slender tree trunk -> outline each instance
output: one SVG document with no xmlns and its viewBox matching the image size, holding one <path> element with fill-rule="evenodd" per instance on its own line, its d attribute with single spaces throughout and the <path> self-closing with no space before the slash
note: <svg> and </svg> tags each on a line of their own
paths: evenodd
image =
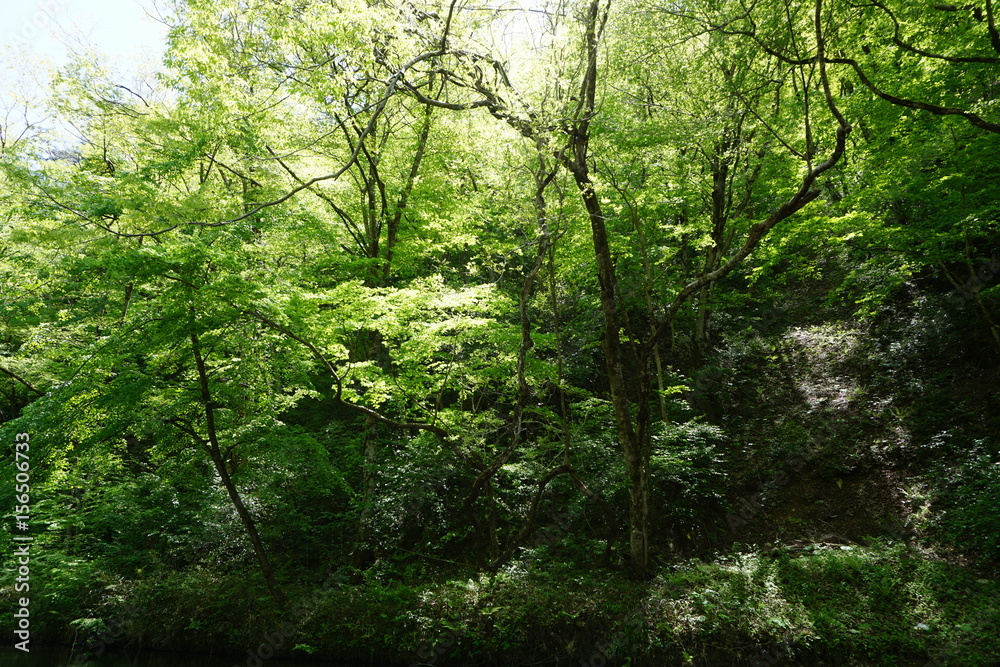
<svg viewBox="0 0 1000 667">
<path fill-rule="evenodd" d="M 644 292 L 649 320 L 651 323 L 656 319 L 653 294 L 654 280 L 647 244 L 636 206 L 632 202 L 629 206 L 634 231 L 639 242 L 639 247 L 645 275 Z M 653 345 L 653 358 L 655 366 L 661 421 L 665 424 L 669 423 L 664 382 L 662 362 L 659 343 Z M 625 192 L 622 188 L 619 193 L 625 198 Z"/>
<path fill-rule="evenodd" d="M 268 558 L 254 520 L 245 505 L 229 474 L 219 442 L 215 421 L 215 404 L 212 399 L 208 379 L 208 375 L 197 334 L 192 329 L 190 337 L 200 383 L 201 400 L 205 415 L 209 454 L 219 476 L 230 497 L 234 507 L 244 526 L 252 545 L 261 571 L 272 597 L 279 606 L 285 606 L 285 598 L 276 581 Z"/>
<path fill-rule="evenodd" d="M 648 400 L 650 388 L 649 370 L 645 359 L 633 359 L 633 363 L 626 374 L 626 357 L 620 336 L 620 321 L 615 286 L 616 278 L 608 241 L 603 213 L 587 176 L 584 172 L 578 181 L 591 222 L 593 239 L 600 283 L 601 300 L 605 323 L 604 349 L 609 387 L 618 436 L 623 449 L 627 475 L 630 481 L 629 499 L 630 552 L 633 572 L 640 577 L 646 576 L 649 558 L 648 520 L 649 516 L 649 419 Z M 637 414 L 633 417 L 631 408 L 630 393 L 637 395 Z M 631 390 L 625 379 L 627 374 L 631 379 Z"/>
<path fill-rule="evenodd" d="M 650 420 L 649 403 L 651 384 L 649 361 L 637 346 L 632 346 L 628 355 L 621 339 L 621 329 L 616 292 L 616 275 L 608 241 L 604 215 L 590 179 L 586 164 L 574 161 L 568 165 L 576 181 L 591 223 L 592 235 L 600 285 L 600 297 L 605 325 L 605 333 L 603 343 L 611 401 L 619 440 L 623 448 L 626 470 L 630 482 L 629 495 L 630 552 L 633 572 L 640 577 L 646 576 L 649 560 L 648 520 L 649 516 L 649 492 Z M 630 394 L 635 396 L 636 414 L 632 414 Z M 626 371 L 627 360 L 631 363 Z"/>
<path fill-rule="evenodd" d="M 428 105 L 425 109 L 423 122 L 418 136 L 415 150 L 409 173 L 392 215 L 387 224 L 387 237 L 385 247 L 385 261 L 383 269 L 383 283 L 387 282 L 390 276 L 393 254 L 397 243 L 399 227 L 407 206 L 413 187 L 416 182 L 422 160 L 426 150 L 431 124 L 432 107 Z"/>
<path fill-rule="evenodd" d="M 369 160 L 369 173 L 364 182 L 367 201 L 366 246 L 369 259 L 379 259 L 381 253 L 385 257 L 380 270 L 373 269 L 373 283 L 377 285 L 387 285 L 391 277 L 394 250 L 397 244 L 399 228 L 411 194 L 417 179 L 428 141 L 431 123 L 432 106 L 424 109 L 424 116 L 409 172 L 394 207 L 390 212 L 386 204 L 385 191 L 376 161 L 365 153 Z M 362 496 L 355 550 L 352 557 L 353 565 L 362 569 L 375 559 L 376 552 L 372 544 L 371 520 L 376 488 L 378 452 L 378 420 L 367 414 L 364 434 Z M 366 356 L 380 364 L 385 351 L 383 343 L 376 334 L 365 334 Z M 380 245 L 383 222 L 385 222 L 386 238 L 384 246 Z"/>
<path fill-rule="evenodd" d="M 567 148 L 562 154 L 563 163 L 573 176 L 589 218 L 600 287 L 600 298 L 605 328 L 603 343 L 611 401 L 619 440 L 622 446 L 630 488 L 629 518 L 631 567 L 636 577 L 646 577 L 649 561 L 649 437 L 650 415 L 648 403 L 651 382 L 646 354 L 638 354 L 638 346 L 632 346 L 628 371 L 631 383 L 626 383 L 626 353 L 621 338 L 621 320 L 618 309 L 616 273 L 608 239 L 605 217 L 590 176 L 588 160 L 590 119 L 594 112 L 596 96 L 598 45 L 606 14 L 601 14 L 599 0 L 592 0 L 586 17 L 585 44 L 588 63 L 581 87 L 578 120 Z M 637 414 L 632 416 L 630 394 L 636 396 Z"/>
<path fill-rule="evenodd" d="M 646 575 L 649 559 L 648 518 L 649 514 L 650 400 L 650 354 L 665 333 L 672 330 L 673 320 L 680 308 L 703 287 L 725 277 L 744 261 L 773 227 L 817 198 L 821 192 L 813 186 L 819 176 L 837 164 L 843 156 L 851 126 L 835 104 L 829 84 L 822 19 L 822 0 L 816 0 L 815 10 L 816 50 L 815 60 L 827 107 L 838 124 L 834 149 L 824 162 L 814 165 L 811 158 L 807 162 L 807 171 L 796 191 L 761 221 L 751 226 L 743 244 L 732 257 L 723 261 L 720 257 L 715 269 L 703 273 L 680 290 L 664 307 L 664 313 L 645 342 L 623 345 L 618 307 L 614 262 L 609 247 L 604 215 L 589 172 L 589 123 L 597 113 L 596 98 L 599 41 L 608 15 L 607 7 L 601 8 L 601 0 L 591 0 L 584 17 L 584 54 L 586 61 L 575 109 L 568 110 L 561 125 L 567 136 L 567 143 L 554 153 L 575 180 L 591 225 L 605 331 L 603 343 L 612 408 L 630 482 L 630 542 L 633 570 L 640 575 Z M 459 111 L 482 106 L 526 137 L 547 142 L 531 122 L 512 112 L 501 98 L 479 86 L 475 89 L 486 97 L 473 104 L 456 104 L 427 97 L 411 87 L 410 91 L 423 103 Z M 494 62 L 494 68 L 503 73 L 503 65 Z"/>
<path fill-rule="evenodd" d="M 519 313 L 521 325 L 521 339 L 517 358 L 516 375 L 518 387 L 518 396 L 514 412 L 512 437 L 509 444 L 477 477 L 463 503 L 465 511 L 472 511 L 473 504 L 479 496 L 483 487 L 489 483 L 492 477 L 510 458 L 522 442 L 524 409 L 531 397 L 531 390 L 526 378 L 526 365 L 529 351 L 535 346 L 532 337 L 532 324 L 527 309 L 534 293 L 536 278 L 543 265 L 551 242 L 545 217 L 543 190 L 554 176 L 556 171 L 547 171 L 544 167 L 539 170 L 536 192 L 537 219 L 539 228 L 538 237 L 538 246 L 534 262 L 524 278 L 519 298 Z"/>
<path fill-rule="evenodd" d="M 355 548 L 352 558 L 352 565 L 357 568 L 362 569 L 371 563 L 375 557 L 375 550 L 371 543 L 372 539 L 371 525 L 376 489 L 377 474 L 376 470 L 378 453 L 378 423 L 370 414 L 365 417 L 365 426 L 363 440 L 362 500 Z"/>
<path fill-rule="evenodd" d="M 0 371 L 9 376 L 13 379 L 20 383 L 30 391 L 39 396 L 44 396 L 44 392 L 36 388 L 26 380 L 7 368 L 0 367 Z"/>
<path fill-rule="evenodd" d="M 701 288 L 698 297 L 698 305 L 695 322 L 694 337 L 694 354 L 696 361 L 700 363 L 704 356 L 709 346 L 709 324 L 711 313 L 710 305 L 711 285 L 706 285 Z"/>
<path fill-rule="evenodd" d="M 956 277 L 941 260 L 937 263 L 948 280 L 955 289 L 956 294 L 966 297 L 974 301 L 977 307 L 977 314 L 990 334 L 990 344 L 993 352 L 1000 358 L 1000 326 L 995 319 L 991 310 L 983 300 L 980 294 L 981 286 L 981 281 L 977 275 L 971 262 L 967 257 L 966 262 L 970 277 L 969 281 L 965 285 Z"/>
</svg>

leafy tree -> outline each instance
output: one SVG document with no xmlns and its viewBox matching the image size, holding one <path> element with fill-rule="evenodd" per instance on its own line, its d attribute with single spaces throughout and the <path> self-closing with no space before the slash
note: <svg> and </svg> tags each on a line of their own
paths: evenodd
<svg viewBox="0 0 1000 667">
<path fill-rule="evenodd" d="M 504 68 L 495 57 L 480 54 L 470 57 L 463 51 L 455 52 L 455 66 L 445 72 L 446 78 L 469 89 L 475 97 L 462 103 L 451 103 L 433 98 L 411 84 L 410 91 L 424 103 L 456 110 L 484 107 L 526 137 L 550 149 L 574 180 L 590 224 L 604 324 L 603 350 L 607 367 L 607 380 L 630 485 L 630 542 L 633 567 L 638 575 L 644 575 L 649 565 L 649 465 L 651 454 L 651 356 L 654 348 L 687 298 L 733 271 L 752 252 L 769 230 L 821 195 L 814 185 L 818 177 L 840 161 L 850 127 L 836 105 L 826 72 L 822 3 L 817 5 L 811 46 L 818 53 L 816 83 L 810 85 L 836 124 L 827 159 L 816 162 L 819 128 L 813 129 L 814 118 L 808 108 L 803 108 L 806 148 L 801 155 L 806 168 L 787 199 L 749 229 L 742 243 L 728 258 L 677 290 L 660 316 L 649 325 L 648 332 L 631 331 L 624 318 L 615 263 L 599 183 L 595 180 L 592 153 L 597 144 L 593 133 L 598 121 L 597 96 L 601 60 L 600 52 L 609 18 L 609 7 L 596 1 L 580 7 L 579 47 L 576 56 L 575 96 L 567 100 L 559 121 L 546 126 L 547 113 L 534 111 L 523 99 L 510 100 L 513 90 Z M 491 64 L 494 73 L 488 77 L 478 65 L 479 61 Z"/>
<path fill-rule="evenodd" d="M 583 0 L 540 7 L 511 24 L 527 35 L 504 33 L 505 14 L 485 5 L 186 0 L 176 4 L 164 73 L 154 82 L 120 84 L 93 62 L 81 58 L 58 75 L 50 109 L 63 130 L 46 135 L 0 130 L 0 389 L 4 422 L 64 437 L 45 462 L 55 503 L 45 511 L 71 551 L 137 568 L 134 556 L 105 546 L 115 511 L 136 518 L 123 542 L 177 564 L 238 542 L 280 604 L 290 574 L 274 563 L 282 526 L 310 533 L 310 545 L 343 540 L 355 566 L 365 568 L 394 549 L 427 548 L 440 559 L 456 546 L 483 566 L 497 568 L 533 541 L 555 503 L 582 515 L 584 499 L 599 507 L 607 565 L 617 536 L 617 512 L 627 505 L 631 567 L 641 577 L 650 571 L 655 514 L 693 522 L 695 497 L 716 498 L 716 429 L 694 422 L 674 397 L 719 341 L 712 331 L 751 301 L 750 286 L 815 271 L 810 253 L 829 241 L 852 259 L 839 289 L 869 313 L 913 276 L 931 275 L 958 289 L 1000 354 L 996 287 L 976 277 L 980 260 L 996 247 L 996 31 L 992 6 L 930 9 L 887 0 L 869 4 L 701 1 L 670 5 Z M 301 493 L 323 509 L 294 521 L 281 517 Z M 159 504 L 180 507 L 169 522 Z M 622 456 L 610 458 L 611 431 Z"/>
</svg>

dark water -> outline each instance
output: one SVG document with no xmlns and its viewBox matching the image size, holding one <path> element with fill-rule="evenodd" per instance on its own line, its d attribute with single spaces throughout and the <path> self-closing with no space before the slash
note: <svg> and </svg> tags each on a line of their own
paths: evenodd
<svg viewBox="0 0 1000 667">
<path fill-rule="evenodd" d="M 188 654 L 164 652 L 142 651 L 131 652 L 127 651 L 108 653 L 88 661 L 78 662 L 68 648 L 31 646 L 30 653 L 25 653 L 10 646 L 0 647 L 0 667 L 104 667 L 248 667 L 249 657 L 245 654 L 241 655 L 212 656 L 200 654 Z M 253 661 L 249 667 L 353 667 L 343 663 L 284 660 L 276 658 L 261 662 Z"/>
</svg>

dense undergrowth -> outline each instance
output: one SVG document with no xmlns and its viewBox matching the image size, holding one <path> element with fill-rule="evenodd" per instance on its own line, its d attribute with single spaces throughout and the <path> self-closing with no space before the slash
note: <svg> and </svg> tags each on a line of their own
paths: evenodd
<svg viewBox="0 0 1000 667">
<path fill-rule="evenodd" d="M 38 578 L 50 582 L 35 611 L 39 619 L 38 636 L 52 641 L 74 640 L 76 650 L 97 653 L 139 643 L 145 647 L 233 653 L 239 662 L 256 653 L 406 665 L 426 659 L 437 649 L 436 663 L 501 665 L 598 663 L 644 665 L 682 664 L 991 665 L 1000 653 L 1000 585 L 965 568 L 904 544 L 881 541 L 870 546 L 826 545 L 801 550 L 735 551 L 707 560 L 688 560 L 661 568 L 651 581 L 639 584 L 624 576 L 598 571 L 572 559 L 581 557 L 580 544 L 533 550 L 516 564 L 494 574 L 423 571 L 415 580 L 381 564 L 366 573 L 337 572 L 315 583 L 290 589 L 290 610 L 277 614 L 264 589 L 239 577 L 200 571 L 133 582 L 113 581 L 95 569 L 76 567 L 69 573 L 39 568 Z M 261 652 L 261 641 L 274 647 Z"/>
<path fill-rule="evenodd" d="M 630 579 L 619 541 L 604 567 L 606 528 L 593 508 L 559 485 L 544 504 L 537 537 L 495 573 L 463 559 L 445 540 L 432 543 L 436 522 L 447 526 L 447 499 L 430 486 L 384 495 L 379 515 L 386 547 L 377 560 L 359 569 L 343 564 L 350 553 L 323 548 L 322 533 L 333 534 L 353 515 L 347 510 L 302 518 L 304 539 L 275 547 L 289 556 L 281 571 L 290 605 L 279 613 L 259 579 L 244 574 L 251 566 L 245 542 L 223 528 L 227 518 L 217 512 L 197 537 L 205 546 L 191 553 L 179 524 L 147 537 L 147 551 L 127 554 L 95 534 L 82 539 L 55 526 L 38 543 L 32 575 L 39 588 L 33 599 L 34 637 L 39 641 L 71 644 L 86 656 L 130 646 L 232 653 L 240 665 L 263 654 L 395 664 L 666 664 L 991 665 L 1000 660 L 999 520 L 994 509 L 1000 486 L 997 458 L 996 370 L 954 344 L 962 326 L 927 299 L 902 299 L 880 318 L 864 322 L 846 319 L 769 330 L 733 328 L 708 368 L 718 369 L 682 407 L 706 396 L 721 408 L 714 425 L 688 407 L 690 420 L 665 430 L 654 464 L 659 516 L 657 566 L 649 582 Z M 140 494 L 121 501 L 134 513 L 157 504 Z M 611 457 L 594 427 L 591 457 Z M 401 459 L 399 478 L 422 462 Z M 604 488 L 623 488 L 623 481 L 610 472 Z M 178 510 L 205 519 L 202 509 L 180 506 Z M 12 598 L 11 581 L 4 580 L 3 597 Z"/>
</svg>

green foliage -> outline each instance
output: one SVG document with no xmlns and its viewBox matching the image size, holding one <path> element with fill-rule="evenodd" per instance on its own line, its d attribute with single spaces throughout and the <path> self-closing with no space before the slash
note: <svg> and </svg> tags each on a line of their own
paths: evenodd
<svg viewBox="0 0 1000 667">
<path fill-rule="evenodd" d="M 996 453 L 986 450 L 984 441 L 976 441 L 968 448 L 961 465 L 941 472 L 944 477 L 939 484 L 939 500 L 941 507 L 934 526 L 948 542 L 973 550 L 983 558 L 995 562 L 1000 562 L 1000 519 L 997 512 L 997 499 L 1000 492 L 1000 459 Z"/>
<path fill-rule="evenodd" d="M 634 470 L 650 470 L 650 543 L 670 558 L 712 548 L 728 501 L 747 484 L 778 473 L 818 442 L 808 473 L 825 482 L 868 470 L 913 469 L 930 503 L 917 522 L 922 536 L 996 562 L 1000 558 L 994 361 L 1000 356 L 1000 223 L 995 43 L 977 7 L 923 6 L 894 0 L 862 6 L 695 0 L 675 5 L 567 3 L 505 23 L 507 13 L 476 5 L 185 0 L 174 5 L 164 72 L 135 92 L 91 59 L 79 58 L 56 74 L 48 103 L 54 123 L 75 129 L 71 137 L 18 126 L 7 105 L 0 126 L 0 443 L 27 431 L 32 440 L 32 527 L 38 536 L 37 637 L 55 641 L 107 631 L 121 617 L 135 618 L 129 633 L 156 646 L 241 647 L 290 614 L 267 600 L 276 587 L 308 605 L 284 651 L 398 658 L 446 630 L 458 634 L 449 660 L 472 662 L 592 661 L 597 639 L 620 660 L 728 664 L 773 655 L 770 646 L 832 662 L 911 659 L 935 650 L 962 664 L 987 664 L 998 653 L 994 583 L 899 548 L 821 550 L 799 558 L 745 553 L 711 562 L 667 562 L 652 583 L 631 582 L 594 564 L 625 569 Z M 816 181 L 801 179 L 831 154 L 841 113 L 853 128 L 844 157 Z M 759 226 L 805 186 L 809 201 L 758 240 Z M 351 573 L 350 585 L 313 595 L 329 568 Z M 608 368 L 609 341 L 620 343 L 626 363 Z M 595 232 L 606 226 L 610 256 L 598 255 Z M 712 280 L 673 303 L 685 286 L 705 275 Z M 595 261 L 613 265 L 614 280 L 598 279 Z M 13 485 L 3 481 L 0 500 L 13 506 Z M 581 483 L 609 504 L 589 503 Z"/>
<path fill-rule="evenodd" d="M 706 522 L 719 511 L 728 485 L 723 454 L 725 435 L 719 427 L 695 421 L 668 425 L 654 437 L 654 453 L 651 459 L 651 478 L 656 486 L 658 501 L 663 504 L 658 508 L 665 522 L 675 524 L 681 533 L 692 530 L 694 526 Z"/>
</svg>

